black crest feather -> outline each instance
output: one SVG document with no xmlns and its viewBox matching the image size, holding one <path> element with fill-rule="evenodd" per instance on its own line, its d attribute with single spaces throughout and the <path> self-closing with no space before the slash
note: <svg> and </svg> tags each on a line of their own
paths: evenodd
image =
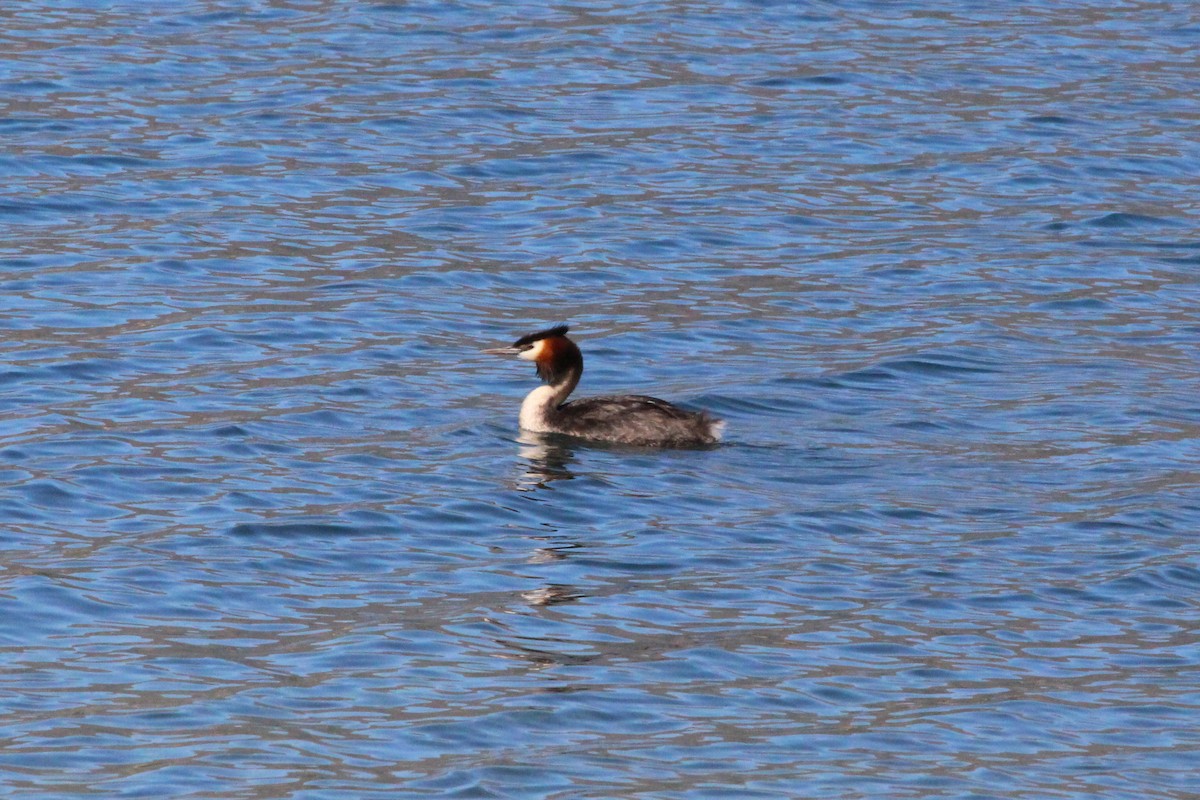
<svg viewBox="0 0 1200 800">
<path fill-rule="evenodd" d="M 520 348 L 540 340 L 564 335 L 569 331 L 569 326 L 564 324 L 545 330 L 523 336 L 514 342 L 512 346 L 515 348 Z"/>
</svg>

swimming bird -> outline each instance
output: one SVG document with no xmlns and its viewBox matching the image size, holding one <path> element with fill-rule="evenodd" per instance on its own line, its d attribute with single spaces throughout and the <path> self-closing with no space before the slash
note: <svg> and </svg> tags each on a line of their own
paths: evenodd
<svg viewBox="0 0 1200 800">
<path fill-rule="evenodd" d="M 545 383 L 529 393 L 521 405 L 519 423 L 522 429 L 533 432 L 562 434 L 590 440 L 643 446 L 682 447 L 716 444 L 726 424 L 703 411 L 688 411 L 658 398 L 641 395 L 599 396 L 567 402 L 567 398 L 578 385 L 583 369 L 583 357 L 575 343 L 566 336 L 570 328 L 566 325 L 559 326 L 522 336 L 509 347 L 484 350 L 488 354 L 515 355 L 521 359 L 534 362 L 537 374 Z"/>
</svg>

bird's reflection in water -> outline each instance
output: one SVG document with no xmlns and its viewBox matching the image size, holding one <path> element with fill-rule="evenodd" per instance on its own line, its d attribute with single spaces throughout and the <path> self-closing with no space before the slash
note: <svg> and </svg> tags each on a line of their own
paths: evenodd
<svg viewBox="0 0 1200 800">
<path fill-rule="evenodd" d="M 582 547 L 578 544 L 568 544 L 566 545 L 560 545 L 535 548 L 528 558 L 526 563 L 533 564 L 545 564 L 568 559 L 568 550 Z"/>
<path fill-rule="evenodd" d="M 521 596 L 528 603 L 533 606 L 548 606 L 566 603 L 574 602 L 586 596 L 574 587 L 568 585 L 554 584 L 549 584 L 533 590 L 523 592 Z"/>
<path fill-rule="evenodd" d="M 575 475 L 567 466 L 576 457 L 570 438 L 557 435 L 521 431 L 517 440 L 520 445 L 519 455 L 526 461 L 524 473 L 518 480 L 518 490 L 529 491 L 545 488 L 554 481 L 574 479 Z"/>
<path fill-rule="evenodd" d="M 551 483 L 562 480 L 572 480 L 577 476 L 568 466 L 575 458 L 575 444 L 572 439 L 559 435 L 521 431 L 517 440 L 520 446 L 519 454 L 523 462 L 523 471 L 516 482 L 519 491 L 532 491 L 548 488 Z M 575 602 L 587 596 L 576 587 L 560 583 L 547 583 L 541 586 L 521 593 L 521 598 L 530 606 L 537 608 Z M 558 537 L 538 536 L 533 538 L 546 542 L 548 538 L 553 542 L 534 548 L 527 560 L 530 565 L 545 565 L 568 559 L 571 551 L 585 546 L 571 537 L 564 539 Z"/>
</svg>

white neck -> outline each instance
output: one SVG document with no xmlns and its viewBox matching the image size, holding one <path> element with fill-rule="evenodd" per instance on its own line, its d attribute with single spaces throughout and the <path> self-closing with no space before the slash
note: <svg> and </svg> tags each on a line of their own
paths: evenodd
<svg viewBox="0 0 1200 800">
<path fill-rule="evenodd" d="M 524 400 L 520 408 L 519 424 L 522 429 L 535 432 L 547 432 L 551 431 L 547 420 L 548 412 L 554 409 L 559 403 L 559 390 L 549 385 L 542 385 L 531 391 Z"/>
</svg>

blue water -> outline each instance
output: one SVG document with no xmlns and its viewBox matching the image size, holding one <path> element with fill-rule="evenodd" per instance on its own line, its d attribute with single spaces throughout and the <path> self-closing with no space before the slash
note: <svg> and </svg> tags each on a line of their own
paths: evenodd
<svg viewBox="0 0 1200 800">
<path fill-rule="evenodd" d="M 315 0 L 76 3 L 28 0 L 5 12 L 0 65 L 0 342 L 0 793 L 6 797 L 299 798 L 1189 798 L 1200 792 L 1200 382 L 1197 378 L 1200 148 L 1195 64 L 1200 12 L 1189 2 L 878 3 L 610 2 L 372 4 Z M 591 447 L 519 435 L 515 410 L 536 381 L 529 366 L 479 352 L 558 321 L 569 321 L 588 361 L 581 394 L 637 391 L 708 409 L 728 422 L 727 443 L 714 450 L 660 452 Z"/>
</svg>

